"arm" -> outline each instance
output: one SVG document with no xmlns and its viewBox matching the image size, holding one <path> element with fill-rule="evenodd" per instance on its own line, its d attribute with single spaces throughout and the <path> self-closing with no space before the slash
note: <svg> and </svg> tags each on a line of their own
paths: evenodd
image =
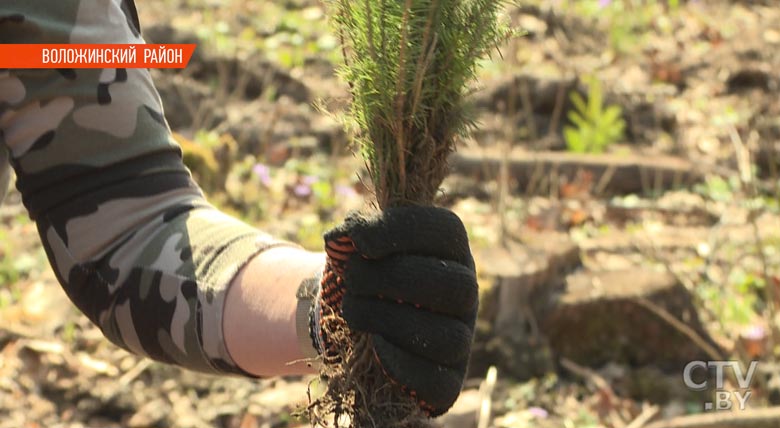
<svg viewBox="0 0 780 428">
<path fill-rule="evenodd" d="M 303 357 L 295 335 L 295 292 L 302 279 L 292 271 L 312 276 L 318 258 L 225 215 L 208 204 L 181 161 L 181 153 L 164 119 L 162 106 L 147 69 L 108 69 L 104 70 L 0 70 L 0 143 L 8 148 L 25 206 L 36 223 L 52 267 L 69 298 L 116 344 L 138 354 L 203 372 L 266 375 L 307 370 L 303 364 L 289 368 L 283 363 Z M 142 43 L 132 0 L 72 0 L 44 1 L 12 0 L 0 4 L 0 40 L 11 43 Z M 285 258 L 286 274 L 278 270 L 278 257 Z"/>
</svg>

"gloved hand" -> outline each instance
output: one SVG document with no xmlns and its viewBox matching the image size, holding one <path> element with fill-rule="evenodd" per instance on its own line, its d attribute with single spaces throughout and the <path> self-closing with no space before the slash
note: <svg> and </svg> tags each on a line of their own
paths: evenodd
<svg viewBox="0 0 780 428">
<path fill-rule="evenodd" d="M 387 375 L 418 401 L 419 405 L 431 416 L 438 416 L 450 408 L 459 395 L 466 372 L 478 306 L 478 288 L 474 266 L 465 229 L 459 218 L 449 210 L 433 207 L 403 207 L 389 209 L 373 217 L 352 214 L 339 226 L 325 234 L 327 264 L 321 284 L 320 306 L 341 313 L 351 330 L 370 333 L 376 356 Z M 325 334 L 321 336 L 327 356 L 329 343 Z"/>
</svg>

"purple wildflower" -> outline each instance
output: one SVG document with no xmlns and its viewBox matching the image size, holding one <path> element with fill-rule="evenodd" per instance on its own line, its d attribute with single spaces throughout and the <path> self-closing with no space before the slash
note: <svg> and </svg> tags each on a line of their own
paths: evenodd
<svg viewBox="0 0 780 428">
<path fill-rule="evenodd" d="M 612 0 L 599 0 L 599 8 L 602 9 L 607 7 L 612 4 Z"/>
<path fill-rule="evenodd" d="M 317 177 L 315 176 L 310 175 L 306 175 L 301 178 L 301 183 L 307 185 L 307 186 L 311 186 L 317 182 L 318 181 L 319 181 Z"/>
<path fill-rule="evenodd" d="M 535 418 L 540 419 L 546 419 L 549 415 L 547 411 L 544 409 L 540 407 L 531 407 L 527 409 L 530 414 Z"/>
<path fill-rule="evenodd" d="M 270 168 L 262 163 L 258 163 L 254 165 L 252 170 L 254 174 L 258 177 L 263 185 L 268 186 L 271 184 Z"/>
<path fill-rule="evenodd" d="M 310 185 L 303 183 L 294 186 L 293 191 L 294 194 L 299 197 L 306 197 L 312 194 L 312 189 Z"/>
<path fill-rule="evenodd" d="M 753 324 L 742 331 L 742 336 L 747 339 L 758 340 L 764 339 L 768 335 L 765 327 L 757 324 Z"/>
</svg>

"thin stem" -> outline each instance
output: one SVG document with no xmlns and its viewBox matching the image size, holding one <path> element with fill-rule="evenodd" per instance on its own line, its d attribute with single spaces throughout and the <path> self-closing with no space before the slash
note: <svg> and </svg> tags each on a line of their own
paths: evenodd
<svg viewBox="0 0 780 428">
<path fill-rule="evenodd" d="M 398 174 L 397 193 L 401 198 L 406 199 L 406 149 L 407 145 L 405 124 L 406 120 L 403 109 L 406 99 L 406 92 L 404 89 L 404 85 L 406 78 L 406 55 L 408 39 L 409 21 L 409 17 L 411 12 L 412 0 L 406 0 L 401 26 L 402 31 L 400 39 L 398 71 L 396 85 L 396 115 L 395 119 L 396 123 L 395 127 L 398 162 Z M 380 206 L 384 205 L 380 201 Z"/>
</svg>

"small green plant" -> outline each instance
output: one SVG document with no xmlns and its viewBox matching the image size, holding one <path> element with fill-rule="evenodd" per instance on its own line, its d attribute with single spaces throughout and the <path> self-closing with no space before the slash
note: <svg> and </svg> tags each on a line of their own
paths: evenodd
<svg viewBox="0 0 780 428">
<path fill-rule="evenodd" d="M 575 108 L 569 112 L 568 117 L 573 126 L 565 126 L 564 131 L 564 137 L 569 151 L 577 153 L 601 153 L 610 145 L 624 138 L 626 124 L 622 116 L 622 109 L 616 105 L 605 105 L 603 91 L 600 81 L 593 77 L 587 78 L 588 86 L 588 96 L 587 101 L 576 91 L 571 94 L 570 98 Z"/>
</svg>

